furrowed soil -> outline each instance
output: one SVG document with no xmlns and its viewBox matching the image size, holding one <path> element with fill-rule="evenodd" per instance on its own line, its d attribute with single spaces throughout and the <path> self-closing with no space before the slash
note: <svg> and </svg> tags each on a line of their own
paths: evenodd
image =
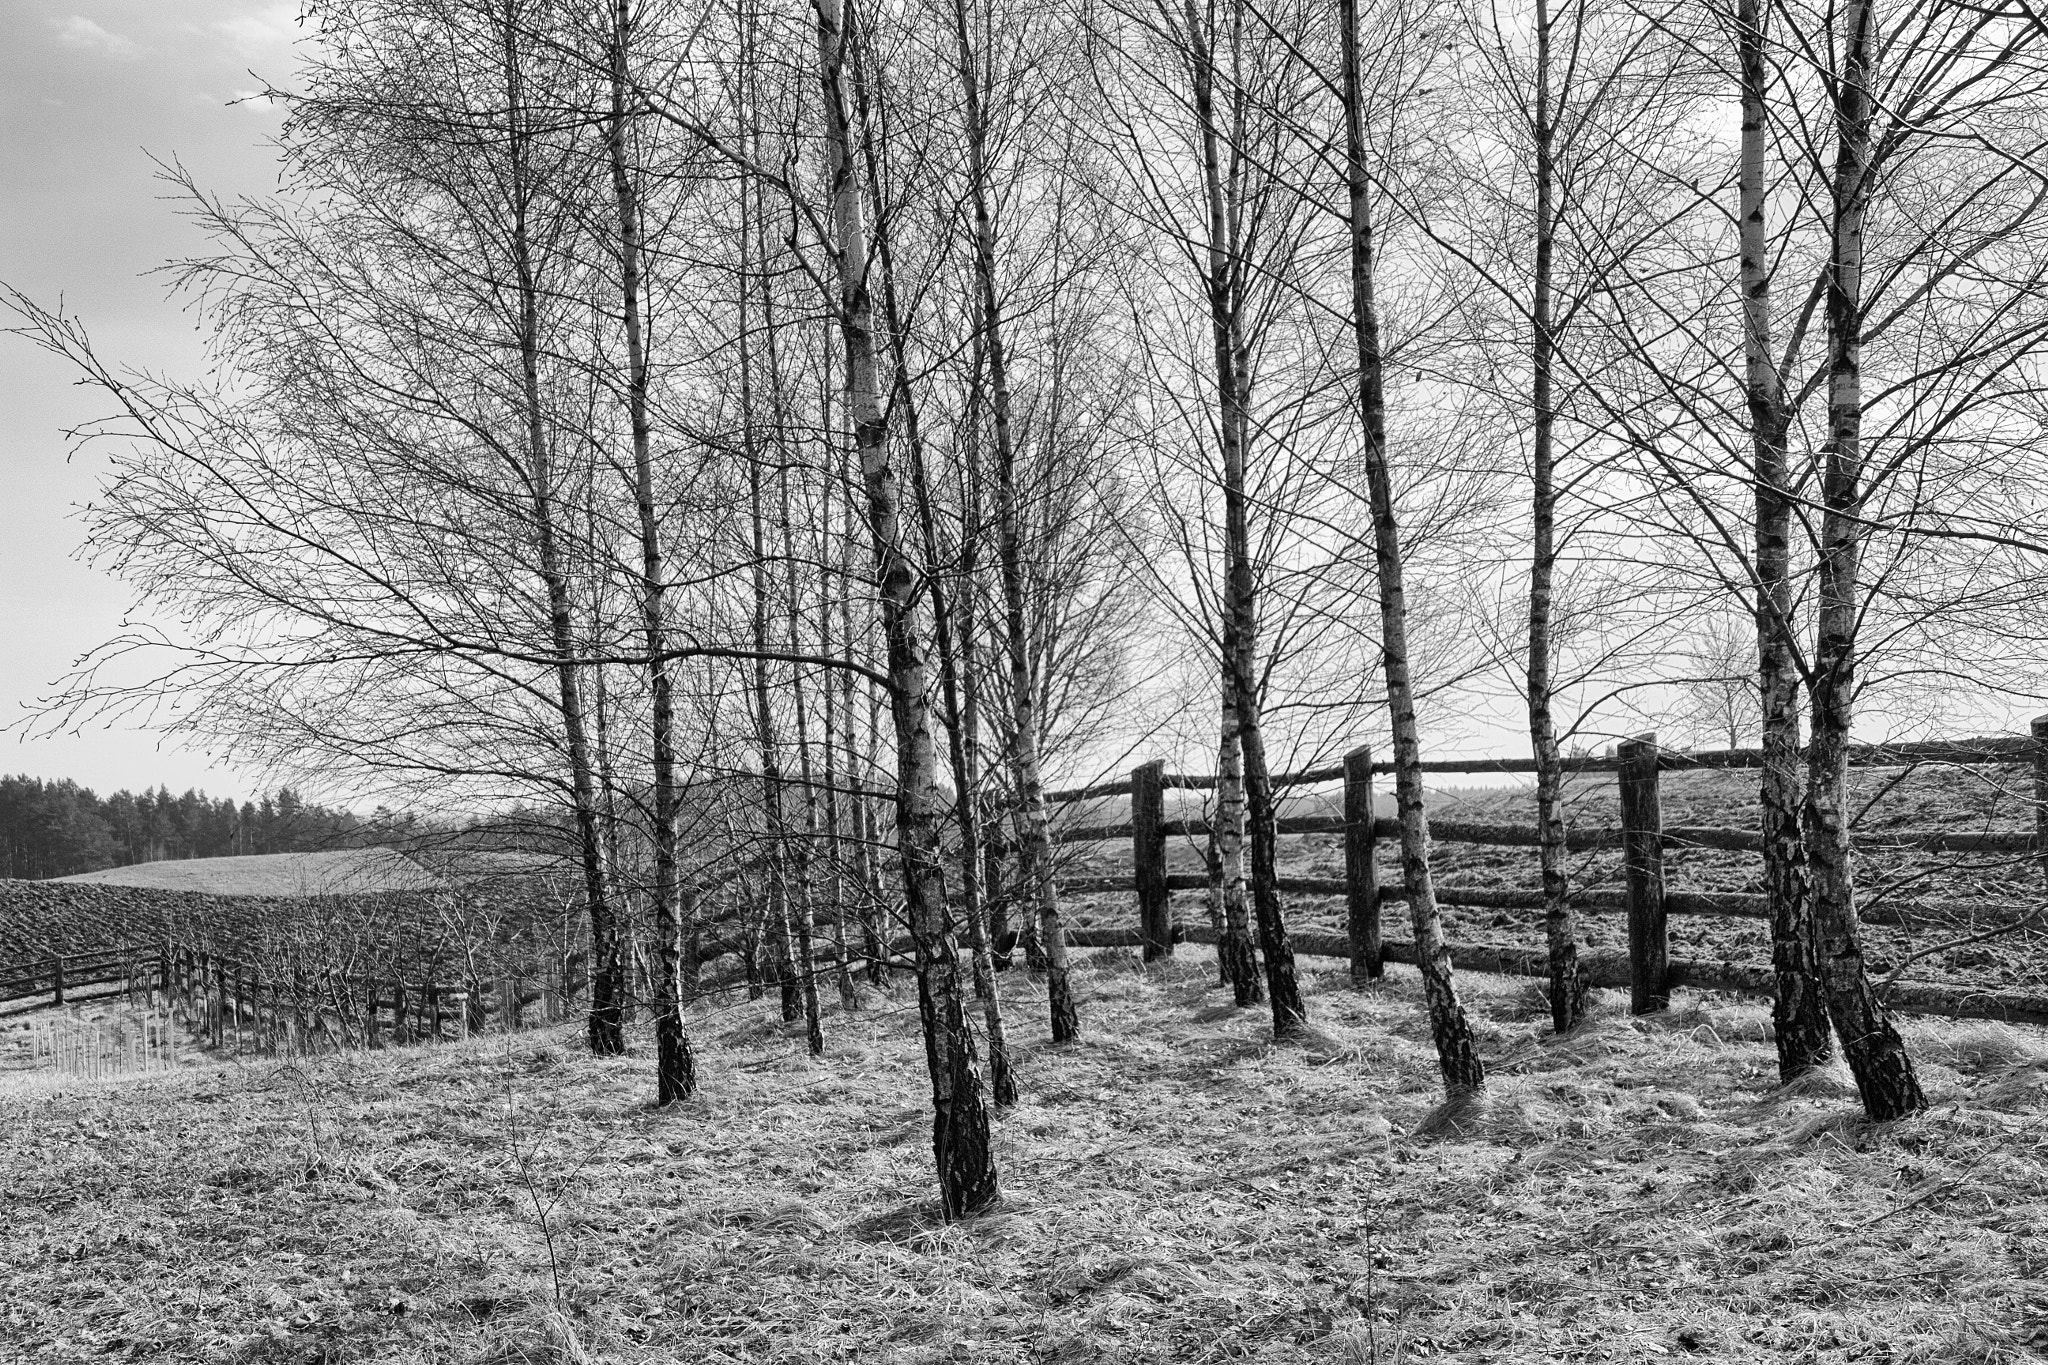
<svg viewBox="0 0 2048 1365">
<path fill-rule="evenodd" d="M 203 1067 L 134 1082 L 0 1091 L 0 1358 L 28 1360 L 510 1362 L 771 1361 L 988 1362 L 1798 1361 L 1974 1362 L 2038 1360 L 2048 1325 L 2048 1035 L 1999 1025 L 1904 1022 L 1935 1107 L 1906 1123 L 1866 1126 L 1840 1074 L 1777 1090 L 1764 1003 L 1682 994 L 1667 1014 L 1630 1019 L 1610 994 L 1579 1033 L 1553 1039 L 1528 983 L 1462 977 L 1492 1076 L 1490 1105 L 1458 1136 L 1417 1138 L 1438 1088 L 1412 972 L 1396 967 L 1376 990 L 1352 991 L 1330 964 L 1306 964 L 1312 1041 L 1275 1047 L 1263 1016 L 1226 1007 L 1205 951 L 1144 969 L 1121 951 L 1079 955 L 1083 1040 L 1045 1045 L 1041 995 L 1021 971 L 1002 977 L 1024 1100 L 994 1126 L 1005 1199 L 995 1212 L 949 1228 L 934 1215 L 927 1084 L 914 995 L 905 985 L 827 1020 L 828 1055 L 811 1060 L 765 999 L 693 1011 L 703 1092 L 669 1111 L 651 1110 L 647 1053 L 594 1061 L 569 1028 L 275 1066 Z"/>
</svg>

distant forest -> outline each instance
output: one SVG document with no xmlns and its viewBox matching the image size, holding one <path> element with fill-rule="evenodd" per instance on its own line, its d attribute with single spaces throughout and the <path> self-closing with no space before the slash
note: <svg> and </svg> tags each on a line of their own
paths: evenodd
<svg viewBox="0 0 2048 1365">
<path fill-rule="evenodd" d="M 393 832 L 389 815 L 381 810 L 368 821 L 352 812 L 306 803 L 288 786 L 253 802 L 211 798 L 195 789 L 176 796 L 164 787 L 136 794 L 122 789 L 104 798 L 70 780 L 47 781 L 22 775 L 0 778 L 0 878 L 40 879 L 158 860 L 305 851 L 380 841 Z"/>
</svg>

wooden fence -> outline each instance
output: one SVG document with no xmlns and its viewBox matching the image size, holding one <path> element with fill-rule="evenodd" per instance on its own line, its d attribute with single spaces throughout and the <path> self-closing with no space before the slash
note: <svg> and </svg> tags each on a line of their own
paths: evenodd
<svg viewBox="0 0 2048 1365">
<path fill-rule="evenodd" d="M 176 1069 L 180 1058 L 177 1021 L 150 1008 L 131 1017 L 104 1022 L 60 1014 L 34 1019 L 30 1026 L 30 1056 L 35 1069 L 81 1079 L 102 1079 Z"/>
<path fill-rule="evenodd" d="M 571 1014 L 584 985 L 573 970 L 580 953 L 549 963 L 539 973 L 449 982 L 424 965 L 411 974 L 346 977 L 324 972 L 267 981 L 248 963 L 172 942 L 145 950 L 126 947 L 55 957 L 0 981 L 0 1002 L 35 999 L 59 1005 L 82 986 L 106 984 L 159 994 L 218 1048 L 276 1053 L 437 1040 L 553 1022 Z M 1682 847 L 1760 853 L 1756 830 L 1663 825 L 1659 781 L 1662 772 L 1761 767 L 1760 750 L 1669 751 L 1647 736 L 1622 743 L 1614 756 L 1567 758 L 1567 772 L 1615 774 L 1620 788 L 1621 824 L 1567 831 L 1571 851 L 1614 850 L 1623 854 L 1623 890 L 1577 890 L 1571 903 L 1584 912 L 1627 916 L 1629 952 L 1581 954 L 1590 982 L 1629 989 L 1637 1013 L 1664 1008 L 1674 987 L 1769 992 L 1774 984 L 1769 966 L 1681 960 L 1669 956 L 1668 919 L 1672 914 L 1768 919 L 1767 898 L 1757 894 L 1671 892 L 1664 883 L 1665 853 Z M 1346 932 L 1291 934 L 1297 953 L 1347 958 L 1354 980 L 1376 978 L 1385 962 L 1413 963 L 1413 945 L 1381 936 L 1381 905 L 1406 897 L 1405 886 L 1381 878 L 1376 842 L 1399 838 L 1395 821 L 1373 818 L 1374 779 L 1394 769 L 1360 747 L 1338 764 L 1275 776 L 1275 789 L 1343 783 L 1341 815 L 1281 817 L 1279 834 L 1340 834 L 1346 874 L 1341 878 L 1279 877 L 1282 894 L 1343 897 Z M 1171 892 L 1210 889 L 1209 876 L 1167 873 L 1167 839 L 1209 834 L 1207 820 L 1167 820 L 1165 791 L 1214 789 L 1214 776 L 1173 774 L 1159 760 L 1136 767 L 1129 779 L 1046 793 L 1056 806 L 1121 795 L 1130 797 L 1129 821 L 1057 829 L 1058 844 L 1130 840 L 1132 876 L 1065 881 L 1068 892 L 1134 892 L 1136 929 L 1069 929 L 1073 947 L 1139 947 L 1147 961 L 1171 955 L 1176 937 Z M 2037 811 L 2034 832 L 1891 831 L 1858 839 L 1868 848 L 2032 855 L 2048 869 L 2048 716 L 2023 736 L 1852 748 L 1849 761 L 1860 768 L 1926 764 L 2031 765 Z M 1887 997 L 1899 1010 L 2048 1023 L 2048 996 L 1962 986 L 1900 984 Z M 1867 907 L 1865 921 L 1909 928 L 1986 921 L 1977 902 Z M 1535 848 L 1540 842 L 1534 827 L 1433 819 L 1434 842 Z M 1476 946 L 1454 949 L 1456 964 L 1469 970 L 1541 977 L 1549 971 L 1545 952 Z M 1542 909 L 1540 890 L 1438 884 L 1438 900 L 1451 907 Z M 1529 773 L 1532 760 L 1483 757 L 1424 762 L 1428 773 Z M 742 867 L 686 887 L 690 902 L 743 874 Z M 1213 943 L 1213 928 L 1189 926 L 1187 941 Z M 698 955 L 707 960 L 737 945 L 706 942 Z M 2044 913 L 2007 914 L 2009 924 Z"/>
<path fill-rule="evenodd" d="M 12 977 L 0 978 L 0 1003 L 31 1001 L 61 1006 L 81 990 L 96 985 L 119 985 L 122 993 L 132 993 L 150 972 L 151 955 L 129 945 L 50 957 L 15 973 Z"/>
<path fill-rule="evenodd" d="M 1689 914 L 1768 920 L 1768 901 L 1760 894 L 1672 892 L 1664 884 L 1664 854 L 1675 847 L 1762 852 L 1761 836 L 1754 830 L 1663 825 L 1659 779 L 1662 772 L 1762 767 L 1761 750 L 1669 751 L 1647 735 L 1620 744 L 1614 756 L 1567 758 L 1566 771 L 1612 773 L 1619 779 L 1621 825 L 1568 830 L 1570 851 L 1618 850 L 1623 857 L 1624 889 L 1574 892 L 1570 901 L 1580 911 L 1627 915 L 1628 954 L 1581 954 L 1591 982 L 1628 988 L 1637 1014 L 1665 1008 L 1674 986 L 1768 993 L 1774 987 L 1770 967 L 1676 960 L 1669 953 L 1668 916 Z M 1343 815 L 1279 817 L 1280 834 L 1330 833 L 1344 838 L 1345 877 L 1276 879 L 1281 894 L 1344 896 L 1347 932 L 1291 934 L 1297 953 L 1347 957 L 1354 981 L 1377 977 L 1384 961 L 1414 963 L 1413 945 L 1382 938 L 1380 906 L 1406 897 L 1406 886 L 1381 879 L 1375 843 L 1400 837 L 1396 821 L 1373 818 L 1373 778 L 1394 771 L 1360 747 L 1336 765 L 1275 776 L 1275 789 L 1343 782 Z M 1061 884 L 1064 892 L 1135 892 L 1138 916 L 1136 930 L 1069 930 L 1068 942 L 1077 947 L 1139 947 L 1148 962 L 1172 954 L 1175 937 L 1170 892 L 1211 888 L 1208 875 L 1173 875 L 1165 870 L 1168 837 L 1208 835 L 1208 821 L 1165 819 L 1166 789 L 1214 789 L 1215 777 L 1171 774 L 1159 760 L 1138 766 L 1127 780 L 1047 793 L 1057 805 L 1128 795 L 1130 821 L 1059 829 L 1053 839 L 1061 844 L 1129 839 L 1133 858 L 1132 877 L 1078 879 Z M 1851 748 L 1850 763 L 1859 767 L 1899 767 L 1925 764 L 2032 765 L 2036 829 L 2026 832 L 1893 831 L 1857 838 L 1860 845 L 1903 850 L 2032 854 L 2048 869 L 2048 715 L 2023 736 Z M 1888 1003 L 1903 1011 L 2048 1023 L 2048 996 L 1989 989 L 1901 983 L 1888 993 Z M 1986 921 L 1978 902 L 1923 902 L 1911 907 L 1873 906 L 1863 913 L 1868 922 L 1907 927 Z M 1541 842 L 1534 827 L 1432 819 L 1433 842 L 1535 848 Z M 1547 976 L 1546 952 L 1461 947 L 1453 952 L 1458 967 L 1505 974 Z M 1541 891 L 1438 884 L 1437 899 L 1448 906 L 1541 910 Z M 1533 773 L 1532 759 L 1473 758 L 1425 762 L 1429 773 Z M 1188 942 L 1214 942 L 1215 932 L 1206 926 L 1183 931 Z M 2040 909 L 2004 915 L 2006 924 L 2020 924 L 2044 914 Z"/>
<path fill-rule="evenodd" d="M 568 1016 L 584 986 L 567 961 L 550 963 L 537 973 L 450 982 L 424 969 L 413 974 L 346 976 L 330 972 L 304 972 L 271 979 L 245 961 L 182 943 L 164 943 L 147 950 L 129 946 L 51 958 L 0 983 L 0 1000 L 62 1006 L 86 985 L 115 984 L 121 992 L 175 1015 L 217 1052 L 281 1055 L 461 1038 L 477 1032 L 512 1030 L 556 1022 Z"/>
<path fill-rule="evenodd" d="M 459 1039 L 489 1031 L 508 1031 L 554 1023 L 568 1016 L 582 984 L 558 962 L 535 974 L 449 981 L 424 971 L 409 981 L 404 974 L 347 976 L 331 972 L 304 973 L 268 980 L 251 964 L 184 944 L 165 944 L 159 951 L 156 978 L 160 989 L 214 1050 L 281 1055 Z"/>
</svg>

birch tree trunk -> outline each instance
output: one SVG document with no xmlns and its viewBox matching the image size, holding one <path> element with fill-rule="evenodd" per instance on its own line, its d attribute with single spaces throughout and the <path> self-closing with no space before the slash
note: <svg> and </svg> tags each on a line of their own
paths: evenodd
<svg viewBox="0 0 2048 1365">
<path fill-rule="evenodd" d="M 1848 0 L 1842 13 L 1842 68 L 1834 89 L 1837 144 L 1832 190 L 1831 261 L 1827 291 L 1829 438 L 1823 474 L 1817 632 L 1809 685 L 1812 722 L 1804 816 L 1821 975 L 1828 1008 L 1868 1116 L 1877 1121 L 1897 1120 L 1927 1107 L 1902 1039 L 1873 988 L 1861 951 L 1845 799 L 1860 611 L 1860 559 L 1864 538 L 1861 361 L 1863 238 L 1871 191 L 1872 82 L 1877 43 L 1873 0 Z"/>
<path fill-rule="evenodd" d="M 603 856 L 599 812 L 586 729 L 572 619 L 572 601 L 558 532 L 553 470 L 540 383 L 542 344 L 540 312 L 541 287 L 534 255 L 530 214 L 536 191 L 530 159 L 533 131 L 528 125 L 518 21 L 508 0 L 501 35 L 507 103 L 506 147 L 511 196 L 511 241 L 518 311 L 516 335 L 520 361 L 520 398 L 539 567 L 546 594 L 559 700 L 569 761 L 574 812 L 592 928 L 592 1002 L 587 1035 L 594 1054 L 616 1054 L 624 1051 L 620 946 Z"/>
<path fill-rule="evenodd" d="M 614 937 L 622 944 L 632 944 L 636 931 L 637 909 L 632 881 L 628 876 L 618 806 L 618 784 L 608 726 L 614 709 L 608 692 L 606 667 L 599 665 L 592 668 L 586 693 L 598 800 L 598 816 L 605 884 L 610 894 Z M 621 989 L 619 1018 L 622 1027 L 633 1022 L 633 991 Z M 604 623 L 592 621 L 592 641 L 603 638 Z M 587 524 L 594 541 L 598 524 L 594 507 Z"/>
<path fill-rule="evenodd" d="M 879 987 L 886 985 L 886 945 L 877 921 L 875 842 L 865 795 L 849 794 L 847 801 L 848 834 L 853 845 L 854 892 L 869 985 Z M 857 652 L 852 609 L 857 512 L 851 495 L 845 504 L 840 572 L 842 587 L 840 607 L 842 647 L 847 663 L 855 662 Z M 853 672 L 849 668 L 841 673 L 842 751 L 846 758 L 847 784 L 857 790 L 865 784 L 868 766 L 856 762 L 856 692 Z"/>
<path fill-rule="evenodd" d="M 955 632 L 954 592 L 946 586 L 938 566 L 947 561 L 943 553 L 906 348 L 906 323 L 896 292 L 891 241 L 877 204 L 876 243 L 896 374 L 896 401 L 903 415 L 928 574 L 949 749 L 956 791 L 955 810 L 960 832 L 960 917 L 967 925 L 975 995 L 981 1005 L 988 1044 L 992 1101 L 999 1110 L 1016 1104 L 1017 1090 L 1009 1059 L 1005 1024 L 993 980 L 993 962 L 980 899 L 978 791 L 981 785 L 977 739 L 978 701 L 971 688 L 963 699 L 961 682 L 974 665 L 972 639 L 977 508 L 970 512 L 958 546 L 959 632 Z M 879 179 L 870 143 L 867 161 L 871 185 Z M 964 441 L 971 452 L 975 439 L 970 433 Z M 975 416 L 972 403 L 966 419 L 971 423 Z"/>
<path fill-rule="evenodd" d="M 804 811 L 803 829 L 793 848 L 793 914 L 795 934 L 794 955 L 806 1029 L 807 1048 L 812 1056 L 823 1056 L 824 1046 L 814 950 L 815 914 L 810 867 L 818 828 L 818 800 L 808 733 L 806 689 L 800 666 L 792 666 L 790 688 L 799 775 L 803 789 Z M 778 530 L 785 552 L 784 585 L 788 619 L 785 641 L 792 656 L 802 651 L 800 627 L 802 616 L 797 577 L 794 531 L 790 503 L 790 460 L 783 460 L 777 478 Z"/>
<path fill-rule="evenodd" d="M 961 686 L 975 664 L 971 652 L 973 621 L 971 611 L 973 556 L 963 535 L 959 566 L 962 579 L 969 580 L 956 605 L 934 577 L 932 592 L 936 644 L 940 658 L 942 691 L 956 793 L 955 809 L 960 831 L 959 865 L 961 870 L 960 918 L 967 926 L 975 996 L 982 1006 L 984 1029 L 989 1049 L 989 1079 L 993 1102 L 999 1110 L 1016 1104 L 1017 1090 L 1008 1055 L 1006 1028 L 996 987 L 989 936 L 980 896 L 979 746 L 975 733 L 978 722 L 978 700 L 973 689 Z M 913 465 L 928 562 L 939 563 L 937 528 L 920 443 L 913 442 Z"/>
<path fill-rule="evenodd" d="M 691 1097 L 696 1088 L 695 1063 L 682 1012 L 681 964 L 683 927 L 676 847 L 677 808 L 673 732 L 673 704 L 665 625 L 665 571 L 654 494 L 648 395 L 649 365 L 641 286 L 643 247 L 641 210 L 626 147 L 629 44 L 633 33 L 628 0 L 615 0 L 612 9 L 610 100 L 606 144 L 617 212 L 623 323 L 628 359 L 627 394 L 633 453 L 634 485 L 642 559 L 641 609 L 650 686 L 655 870 L 653 890 L 657 961 L 652 993 L 656 1042 L 656 1104 L 665 1105 Z"/>
<path fill-rule="evenodd" d="M 1067 948 L 1052 860 L 1049 822 L 1039 758 L 1037 687 L 1029 657 L 1024 554 L 1006 345 L 996 278 L 995 244 L 996 228 L 988 180 L 986 117 L 968 29 L 964 0 L 954 0 L 959 78 L 963 94 L 974 227 L 974 263 L 980 330 L 989 384 L 989 406 L 995 451 L 995 491 L 1000 572 L 1005 610 L 1005 647 L 1011 675 L 1011 769 L 1015 790 L 1021 890 L 1035 911 L 1047 990 L 1050 1033 L 1055 1044 L 1077 1039 L 1081 1028 L 1070 982 Z"/>
<path fill-rule="evenodd" d="M 1554 1029 L 1561 1033 L 1575 1027 L 1583 1016 L 1587 987 L 1579 967 L 1574 920 L 1570 906 L 1562 793 L 1563 772 L 1553 712 L 1553 589 L 1556 561 L 1555 423 L 1554 375 L 1556 352 L 1553 294 L 1556 217 L 1555 123 L 1551 85 L 1551 16 L 1548 0 L 1536 0 L 1536 85 L 1533 124 L 1535 148 L 1535 249 L 1532 310 L 1533 352 L 1532 547 L 1528 615 L 1527 706 L 1533 757 L 1536 765 L 1539 847 L 1550 977 L 1550 1009 Z"/>
<path fill-rule="evenodd" d="M 839 684 L 828 672 L 820 686 L 823 701 L 822 734 L 825 839 L 828 868 L 828 899 L 833 908 L 832 936 L 835 982 L 844 1012 L 858 1010 L 860 1001 L 851 973 L 847 933 L 850 900 L 846 870 L 848 863 L 840 787 L 839 742 Z M 833 511 L 831 491 L 835 481 L 830 460 L 831 446 L 828 435 L 825 461 L 821 462 L 819 533 L 819 564 L 827 564 Z M 834 607 L 828 590 L 819 595 L 817 622 L 821 654 L 834 656 Z M 851 786 L 852 755 L 847 754 L 847 785 Z M 830 421 L 825 424 L 827 434 L 837 434 Z M 829 587 L 831 579 L 828 571 L 823 580 Z"/>
<path fill-rule="evenodd" d="M 1228 198 L 1237 177 L 1224 174 L 1216 115 L 1214 41 L 1194 0 L 1188 0 L 1185 11 L 1207 204 L 1205 285 L 1213 340 L 1225 510 L 1225 578 L 1222 606 L 1222 666 L 1234 707 L 1250 841 L 1251 898 L 1257 921 L 1276 1038 L 1298 1035 L 1307 1020 L 1277 890 L 1275 809 L 1259 709 L 1256 578 L 1251 556 L 1246 485 L 1249 437 L 1250 359 L 1243 328 L 1244 286 L 1238 227 L 1242 216 Z"/>
<path fill-rule="evenodd" d="M 1221 692 L 1221 721 L 1217 771 L 1218 813 L 1214 842 L 1222 925 L 1217 947 L 1223 979 L 1231 986 L 1235 1003 L 1242 1008 L 1257 1004 L 1264 998 L 1259 975 L 1257 955 L 1252 942 L 1244 870 L 1243 845 L 1244 810 L 1242 761 L 1235 686 L 1227 672 Z M 1225 656 L 1229 655 L 1236 633 L 1225 616 Z"/>
<path fill-rule="evenodd" d="M 1799 678 L 1795 653 L 1795 604 L 1790 551 L 1794 497 L 1789 487 L 1788 434 L 1791 419 L 1775 354 L 1767 216 L 1767 68 L 1763 0 L 1737 0 L 1737 40 L 1741 87 L 1739 198 L 1740 283 L 1743 299 L 1746 394 L 1755 469 L 1755 592 L 1763 762 L 1760 791 L 1760 835 L 1763 843 L 1764 885 L 1772 927 L 1776 992 L 1773 1015 L 1780 1081 L 1787 1082 L 1826 1063 L 1831 1052 L 1829 1024 L 1821 987 L 1812 907 L 1809 901 L 1801 817 Z"/>
<path fill-rule="evenodd" d="M 1363 451 L 1373 523 L 1384 671 L 1392 731 L 1402 864 L 1418 968 L 1423 980 L 1427 1013 L 1448 1100 L 1475 1098 L 1483 1091 L 1485 1076 L 1473 1033 L 1456 993 L 1450 952 L 1444 937 L 1430 863 L 1430 836 L 1424 795 L 1421 750 L 1408 657 L 1402 551 L 1386 450 L 1383 365 L 1374 294 L 1374 247 L 1370 216 L 1356 0 L 1338 0 L 1343 79 L 1353 323 L 1359 376 Z"/>
<path fill-rule="evenodd" d="M 973 353 L 963 440 L 961 560 L 955 606 L 963 747 L 974 782 L 975 825 L 978 861 L 972 873 L 985 924 L 984 935 L 990 947 L 990 994 L 994 993 L 993 973 L 1010 967 L 1016 938 L 1009 931 L 1008 901 L 1000 884 L 1002 830 L 1005 816 L 988 791 L 990 771 L 981 760 L 982 668 L 980 646 L 980 546 L 983 530 L 981 439 L 980 414 L 985 351 L 978 334 Z"/>
<path fill-rule="evenodd" d="M 897 828 L 905 906 L 914 948 L 920 1006 L 934 1106 L 933 1148 L 945 1216 L 960 1218 L 986 1207 L 1000 1195 L 974 1042 L 966 1022 L 957 950 L 948 921 L 933 806 L 936 790 L 936 761 L 927 700 L 923 644 L 914 614 L 915 575 L 902 545 L 897 482 L 889 452 L 888 429 L 875 351 L 868 277 L 868 243 L 844 84 L 849 35 L 840 0 L 814 0 L 833 202 L 834 252 L 838 281 L 835 309 L 842 335 L 856 451 L 860 460 L 886 640 L 897 757 Z"/>
<path fill-rule="evenodd" d="M 755 735 L 761 763 L 767 902 L 764 933 L 774 980 L 780 989 L 781 1011 L 785 1023 L 802 1017 L 803 1009 L 797 966 L 792 955 L 793 937 L 786 863 L 787 847 L 780 746 L 771 699 L 768 653 L 770 646 L 770 591 L 768 583 L 765 494 L 762 461 L 755 434 L 757 424 L 746 299 L 753 286 L 742 278 L 741 333 L 739 344 L 743 459 L 747 467 L 751 559 L 753 659 L 751 673 Z"/>
</svg>

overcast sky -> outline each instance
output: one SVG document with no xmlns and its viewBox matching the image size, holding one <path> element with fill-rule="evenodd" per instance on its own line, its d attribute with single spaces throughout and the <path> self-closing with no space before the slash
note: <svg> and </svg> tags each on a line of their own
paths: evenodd
<svg viewBox="0 0 2048 1365">
<path fill-rule="evenodd" d="M 193 324 L 150 271 L 168 259 L 195 253 L 205 241 L 162 196 L 151 157 L 182 160 L 208 189 L 225 194 L 264 193 L 277 183 L 271 143 L 282 115 L 263 101 L 233 104 L 265 80 L 288 85 L 294 68 L 297 5 L 240 0 L 0 0 L 0 278 L 47 305 L 61 300 L 86 323 L 102 356 L 124 365 L 194 376 L 201 364 Z M 83 534 L 74 509 L 94 495 L 101 463 L 68 457 L 63 428 L 106 412 L 105 400 L 72 385 L 64 368 L 14 337 L 0 337 L 0 446 L 5 492 L 0 505 L 0 725 L 20 717 L 24 703 L 47 693 L 76 656 L 117 632 L 129 602 L 123 586 L 73 560 Z M 146 730 L 95 728 L 81 735 L 34 739 L 0 734 L 0 772 L 75 778 L 100 791 L 165 784 L 239 795 L 255 789 L 260 778 L 211 767 L 205 755 L 164 747 Z"/>
</svg>

